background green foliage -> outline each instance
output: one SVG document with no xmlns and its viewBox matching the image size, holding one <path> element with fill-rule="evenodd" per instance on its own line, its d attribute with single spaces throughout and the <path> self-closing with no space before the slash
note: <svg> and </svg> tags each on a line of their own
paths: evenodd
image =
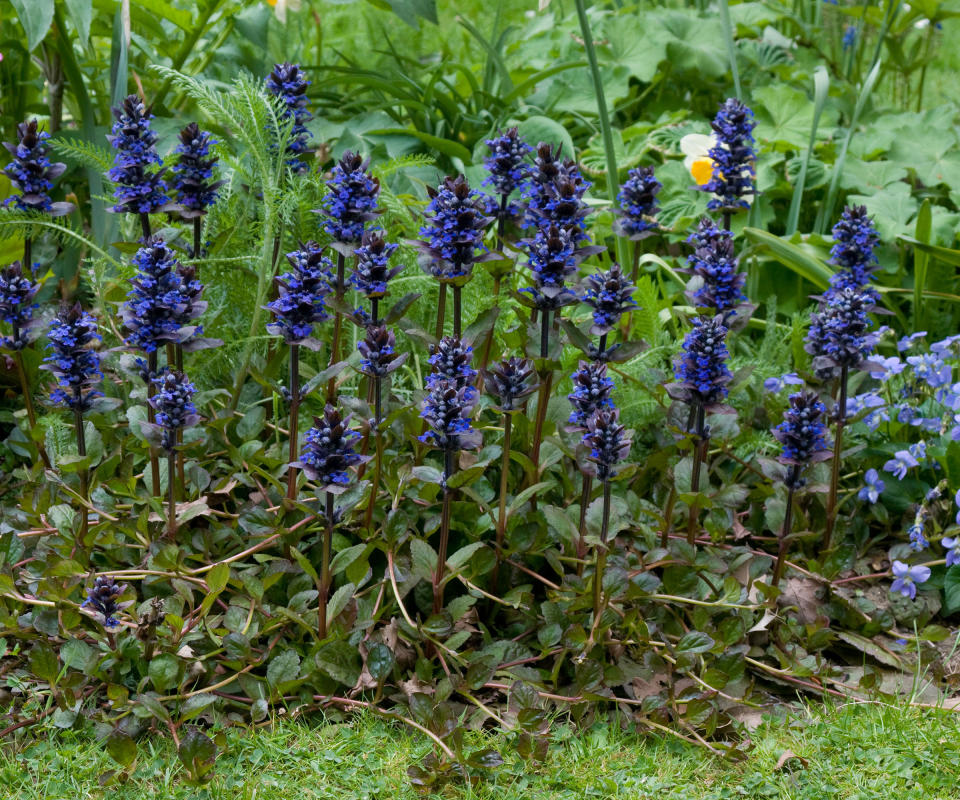
<svg viewBox="0 0 960 800">
<path fill-rule="evenodd" d="M 897 326 L 946 335 L 957 330 L 958 133 L 951 85 L 933 67 L 960 9 L 957 2 L 825 4 L 815 0 L 729 4 L 739 86 L 757 115 L 759 201 L 736 223 L 757 315 L 732 345 L 738 416 L 713 433 L 722 450 L 700 503 L 715 548 L 659 547 L 659 534 L 691 500 L 670 490 L 690 485 L 688 443 L 674 440 L 662 384 L 690 310 L 675 272 L 689 227 L 704 210 L 678 149 L 684 133 L 702 132 L 733 84 L 727 39 L 715 9 L 700 3 L 596 3 L 587 10 L 613 126 L 613 153 L 619 171 L 651 162 L 664 186 L 660 255 L 644 258 L 632 330 L 651 347 L 617 369 L 616 400 L 635 435 L 634 462 L 618 476 L 611 529 L 623 542 L 608 568 L 609 611 L 592 621 L 586 580 L 571 571 L 568 554 L 579 516 L 579 482 L 574 476 L 576 438 L 563 432 L 569 379 L 556 386 L 541 464 L 533 466 L 517 446 L 511 485 L 543 479 L 536 504 L 529 493 L 511 498 L 507 545 L 513 571 L 507 592 L 488 591 L 501 421 L 483 406 L 478 416 L 487 444 L 465 468 L 454 513 L 447 609 L 431 616 L 429 589 L 440 512 L 431 456 L 411 458 L 426 353 L 418 329 L 430 329 L 438 292 L 404 245 L 393 292 L 421 294 L 401 325 L 410 359 L 392 379 L 387 501 L 377 505 L 373 530 L 362 530 L 351 511 L 364 503 L 369 481 L 338 500 L 345 519 L 334 540 L 333 636 L 320 642 L 315 634 L 316 568 L 323 526 L 310 490 L 292 510 L 279 505 L 285 457 L 278 388 L 283 363 L 269 350 L 261 305 L 271 282 L 274 235 L 287 249 L 315 237 L 325 168 L 348 148 L 365 152 L 382 184 L 383 225 L 395 242 L 417 237 L 426 188 L 453 171 L 480 183 L 485 136 L 514 123 L 527 140 L 561 142 L 594 181 L 591 235 L 611 246 L 607 157 L 573 3 L 556 0 L 542 13 L 525 3 L 304 3 L 282 23 L 269 5 L 233 0 L 118 2 L 111 0 L 17 0 L 2 33 L 0 128 L 9 141 L 17 121 L 42 116 L 69 171 L 59 183 L 79 208 L 61 227 L 7 210 L 0 218 L 2 263 L 18 258 L 25 233 L 48 272 L 43 298 L 79 296 L 110 327 L 127 291 L 135 222 L 104 213 L 110 107 L 134 88 L 152 103 L 164 155 L 182 124 L 195 118 L 216 133 L 226 186 L 207 223 L 205 328 L 227 344 L 189 358 L 206 424 L 187 433 L 188 490 L 178 543 L 159 541 L 160 503 L 144 488 L 143 394 L 116 353 L 107 393 L 124 401 L 124 415 L 91 415 L 87 439 L 99 521 L 77 542 L 76 455 L 68 426 L 55 412 L 42 415 L 40 435 L 61 471 L 43 481 L 12 401 L 0 409 L 4 437 L 0 545 L 0 655 L 7 699 L 18 720 L 80 728 L 90 716 L 112 730 L 106 746 L 122 772 L 132 765 L 132 739 L 149 727 L 172 732 L 191 781 L 208 777 L 210 746 L 193 728 L 217 722 L 260 723 L 274 707 L 374 709 L 429 734 L 436 749 L 409 773 L 422 786 L 482 774 L 501 757 L 463 735 L 462 725 L 511 727 L 520 757 L 540 761 L 556 710 L 585 723 L 614 705 L 638 723 L 738 756 L 745 745 L 734 707 L 771 702 L 779 690 L 892 692 L 885 673 L 920 664 L 945 672 L 953 654 L 936 613 L 957 611 L 955 580 L 941 569 L 916 603 L 890 603 L 885 592 L 834 586 L 839 575 L 874 573 L 879 542 L 901 535 L 910 499 L 850 516 L 843 545 L 825 559 L 803 532 L 796 543 L 810 577 L 790 577 L 781 596 L 768 585 L 770 536 L 782 519 L 784 505 L 762 470 L 777 450 L 769 431 L 784 403 L 761 392 L 762 379 L 807 366 L 801 346 L 809 295 L 827 285 L 828 230 L 844 202 L 865 202 L 884 237 L 879 284 Z M 290 181 L 264 133 L 273 110 L 261 91 L 262 77 L 281 60 L 300 60 L 310 76 L 316 170 Z M 130 585 L 124 599 L 137 600 L 119 632 L 109 634 L 78 606 L 93 573 L 111 573 Z M 512 308 L 497 319 L 497 350 L 520 353 L 528 333 Z M 463 295 L 468 323 L 491 305 L 491 278 L 480 270 Z M 342 376 L 341 401 L 365 417 L 364 386 L 350 370 Z M 816 497 L 797 510 L 797 531 L 816 531 L 824 516 Z M 306 354 L 303 378 L 316 378 L 327 359 Z M 234 410 L 228 389 L 249 365 L 249 376 Z M 596 500 L 587 511 L 588 531 L 596 539 L 601 511 Z M 580 354 L 567 346 L 559 374 L 570 374 Z M 519 417 L 515 440 L 529 441 L 529 421 Z M 855 679 L 837 664 L 867 662 Z M 173 223 L 162 233 L 176 245 L 184 234 Z M 106 328 L 105 347 L 120 344 L 115 326 Z M 857 44 L 844 50 L 843 35 L 853 25 Z M 928 254 L 926 270 L 914 271 L 918 253 Z M 0 363 L 4 390 L 15 385 Z"/>
</svg>

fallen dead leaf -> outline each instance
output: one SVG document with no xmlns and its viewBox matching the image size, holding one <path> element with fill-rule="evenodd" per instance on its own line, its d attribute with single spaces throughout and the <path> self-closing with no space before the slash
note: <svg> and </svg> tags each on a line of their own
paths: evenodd
<svg viewBox="0 0 960 800">
<path fill-rule="evenodd" d="M 804 769 L 809 766 L 809 761 L 805 758 L 799 756 L 790 750 L 788 749 L 781 754 L 774 769 L 775 772 L 781 770 L 792 760 L 798 760 Z"/>
</svg>

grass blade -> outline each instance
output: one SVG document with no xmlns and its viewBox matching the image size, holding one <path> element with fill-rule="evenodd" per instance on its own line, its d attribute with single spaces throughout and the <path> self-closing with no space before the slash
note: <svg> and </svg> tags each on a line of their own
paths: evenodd
<svg viewBox="0 0 960 800">
<path fill-rule="evenodd" d="M 829 92 L 829 74 L 823 65 L 817 67 L 814 73 L 815 106 L 808 147 L 804 157 L 793 194 L 786 224 L 786 235 L 791 235 L 797 230 L 801 205 L 809 163 L 815 146 L 817 132 L 820 119 Z"/>
<path fill-rule="evenodd" d="M 856 103 L 847 133 L 834 166 L 833 172 L 826 200 L 820 211 L 817 221 L 816 231 L 822 234 L 828 222 L 832 217 L 835 203 L 848 149 L 862 111 L 876 83 L 880 73 L 882 62 L 877 60 L 865 79 Z"/>
<path fill-rule="evenodd" d="M 723 27 L 726 44 L 735 91 L 736 98 L 742 101 L 742 93 L 737 63 L 733 26 L 730 17 L 728 0 L 721 0 L 719 4 L 722 28 Z"/>
<path fill-rule="evenodd" d="M 586 13 L 585 0 L 576 0 L 576 7 L 595 92 L 598 107 L 599 121 L 603 140 L 606 161 L 608 194 L 612 205 L 616 206 L 619 187 L 619 179 L 615 148 L 603 84 L 589 21 Z M 617 258 L 620 264 L 628 263 L 627 241 L 622 237 L 616 237 Z"/>
<path fill-rule="evenodd" d="M 927 274 L 930 258 L 930 253 L 922 249 L 914 248 L 914 281 L 913 304 L 913 330 L 922 330 L 924 291 L 926 287 Z M 929 245 L 932 230 L 932 213 L 929 199 L 925 199 L 917 216 L 915 234 L 918 241 Z"/>
</svg>

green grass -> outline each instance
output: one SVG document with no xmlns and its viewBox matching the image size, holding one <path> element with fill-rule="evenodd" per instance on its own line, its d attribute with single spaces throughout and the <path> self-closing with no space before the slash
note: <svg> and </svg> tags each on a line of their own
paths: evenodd
<svg viewBox="0 0 960 800">
<path fill-rule="evenodd" d="M 447 787 L 439 797 L 491 800 L 579 800 L 583 798 L 629 798 L 633 800 L 724 800 L 728 798 L 836 799 L 947 800 L 957 797 L 960 774 L 960 718 L 954 713 L 878 704 L 844 705 L 828 708 L 802 708 L 775 719 L 769 718 L 754 733 L 748 759 L 740 764 L 725 763 L 681 742 L 637 735 L 610 725 L 598 725 L 581 732 L 558 722 L 546 762 L 537 767 L 516 756 L 510 735 L 469 734 L 472 744 L 497 747 L 507 762 L 472 790 L 462 785 Z M 201 790 L 184 785 L 171 744 L 158 738 L 142 739 L 134 773 L 126 784 L 102 788 L 97 778 L 115 766 L 91 735 L 50 729 L 25 735 L 15 748 L 0 752 L 0 794 L 4 798 L 48 800 L 213 798 L 228 800 L 401 799 L 418 797 L 405 776 L 406 766 L 430 752 L 426 740 L 369 717 L 355 717 L 350 724 L 283 724 L 253 732 L 229 729 L 211 784 Z M 778 771 L 777 762 L 788 749 L 807 762 L 791 759 Z"/>
</svg>

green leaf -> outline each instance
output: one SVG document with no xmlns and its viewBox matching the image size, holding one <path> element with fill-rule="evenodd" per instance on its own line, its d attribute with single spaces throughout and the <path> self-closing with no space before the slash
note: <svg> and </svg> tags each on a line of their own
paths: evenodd
<svg viewBox="0 0 960 800">
<path fill-rule="evenodd" d="M 361 669 L 360 658 L 357 649 L 341 639 L 324 644 L 318 651 L 315 657 L 315 663 L 320 670 L 338 682 L 347 686 L 352 686 L 356 684 L 359 678 Z"/>
<path fill-rule="evenodd" d="M 410 543 L 410 548 L 413 570 L 419 577 L 425 580 L 430 580 L 436 570 L 437 560 L 438 556 L 429 543 L 422 539 L 417 538 L 413 538 Z"/>
<path fill-rule="evenodd" d="M 881 237 L 886 240 L 891 240 L 910 231 L 909 222 L 918 209 L 918 202 L 913 196 L 909 184 L 901 182 L 886 187 L 883 191 L 870 195 L 849 195 L 848 202 L 852 204 L 864 204 L 875 219 L 876 226 Z"/>
<path fill-rule="evenodd" d="M 89 39 L 93 11 L 92 4 L 92 0 L 65 0 L 69 16 L 77 31 L 81 43 L 86 45 Z"/>
<path fill-rule="evenodd" d="M 457 571 L 471 559 L 477 551 L 481 549 L 485 546 L 483 542 L 474 542 L 461 548 L 447 558 L 447 565 L 451 571 Z"/>
<path fill-rule="evenodd" d="M 217 746 L 211 739 L 194 727 L 190 727 L 182 739 L 178 751 L 178 757 L 187 772 L 190 782 L 197 783 L 205 783 L 213 776 L 207 773 L 210 773 L 217 755 Z"/>
<path fill-rule="evenodd" d="M 307 558 L 300 551 L 295 548 L 291 548 L 290 552 L 304 571 L 315 583 L 319 583 L 319 577 L 317 571 Z"/>
<path fill-rule="evenodd" d="M 415 29 L 419 29 L 419 18 L 423 18 L 432 23 L 438 24 L 438 19 L 436 5 L 436 0 L 388 0 L 393 12 L 402 20 Z"/>
<path fill-rule="evenodd" d="M 27 35 L 27 51 L 33 51 L 45 37 L 52 24 L 55 10 L 55 0 L 10 0 Z"/>
<path fill-rule="evenodd" d="M 943 612 L 946 616 L 954 614 L 960 610 L 960 565 L 955 564 L 946 571 L 944 581 L 944 599 Z"/>
<path fill-rule="evenodd" d="M 466 147 L 456 142 L 414 129 L 402 128 L 389 128 L 369 131 L 369 135 L 405 135 L 415 137 L 431 148 L 450 157 L 459 159 L 466 165 L 470 165 L 472 161 L 472 155 Z"/>
<path fill-rule="evenodd" d="M 273 658 L 267 668 L 267 680 L 270 686 L 276 689 L 284 684 L 298 680 L 300 669 L 300 657 L 293 649 L 283 651 Z"/>
<path fill-rule="evenodd" d="M 335 575 L 344 570 L 345 570 L 364 554 L 367 548 L 367 544 L 359 544 L 347 548 L 337 553 L 332 560 L 330 564 L 330 568 L 331 574 Z"/>
<path fill-rule="evenodd" d="M 178 660 L 173 654 L 165 653 L 154 657 L 149 663 L 148 674 L 155 689 L 160 693 L 177 684 L 180 667 Z"/>
<path fill-rule="evenodd" d="M 64 664 L 68 667 L 81 671 L 87 671 L 91 666 L 91 661 L 96 658 L 95 652 L 91 647 L 81 640 L 77 639 L 68 639 L 60 649 L 60 654 Z"/>
<path fill-rule="evenodd" d="M 676 648 L 679 653 L 702 653 L 710 650 L 714 647 L 715 641 L 707 634 L 700 631 L 690 631 L 681 638 L 677 644 Z"/>
<path fill-rule="evenodd" d="M 748 227 L 743 229 L 744 235 L 749 239 L 767 248 L 776 260 L 788 267 L 812 283 L 819 289 L 828 288 L 831 272 L 822 260 L 808 253 L 799 246 L 768 232 L 755 228 Z"/>
<path fill-rule="evenodd" d="M 391 649 L 382 643 L 375 643 L 368 648 L 367 663 L 367 667 L 371 677 L 379 683 L 385 680 L 392 672 L 395 665 L 395 658 Z"/>
<path fill-rule="evenodd" d="M 114 729 L 108 736 L 106 740 L 106 750 L 113 760 L 122 767 L 126 768 L 134 762 L 137 754 L 137 749 L 136 744 L 131 736 L 125 732 L 119 729 Z"/>
<path fill-rule="evenodd" d="M 215 695 L 209 692 L 203 693 L 191 696 L 183 705 L 181 709 L 181 722 L 197 716 L 209 706 L 213 704 L 217 699 Z"/>
<path fill-rule="evenodd" d="M 353 596 L 356 590 L 356 586 L 352 583 L 347 583 L 339 588 L 333 595 L 328 603 L 327 612 L 327 622 L 328 626 L 343 610 Z"/>
<path fill-rule="evenodd" d="M 31 671 L 40 678 L 52 685 L 56 682 L 59 672 L 59 662 L 57 656 L 49 645 L 41 644 L 36 646 L 30 651 L 29 662 Z"/>
<path fill-rule="evenodd" d="M 230 572 L 230 568 L 228 564 L 222 563 L 214 566 L 207 574 L 206 581 L 212 592 L 222 592 L 226 586 L 229 579 Z"/>
<path fill-rule="evenodd" d="M 535 147 L 542 141 L 553 145 L 561 145 L 563 156 L 571 158 L 575 158 L 575 150 L 572 137 L 563 125 L 548 117 L 538 115 L 534 115 L 525 119 L 517 126 L 520 136 L 527 142 Z"/>
</svg>

